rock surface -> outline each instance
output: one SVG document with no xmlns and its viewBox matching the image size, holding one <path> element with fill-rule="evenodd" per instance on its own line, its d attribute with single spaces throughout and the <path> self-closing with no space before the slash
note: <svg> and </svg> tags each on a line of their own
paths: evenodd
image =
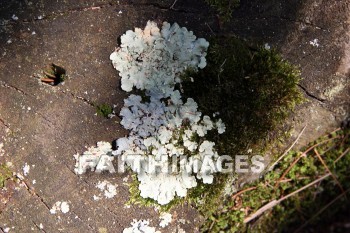
<svg viewBox="0 0 350 233">
<path fill-rule="evenodd" d="M 132 206 L 127 209 L 124 205 L 128 198 L 128 189 L 123 180 L 128 174 L 116 175 L 90 173 L 80 177 L 73 172 L 75 162 L 72 154 L 83 152 L 86 147 L 95 145 L 97 141 L 112 141 L 127 134 L 119 124 L 119 118 L 106 119 L 96 115 L 94 104 L 108 103 L 117 105 L 117 113 L 126 94 L 119 89 L 119 77 L 109 61 L 109 55 L 117 45 L 117 37 L 129 29 L 145 26 L 148 20 L 176 22 L 194 31 L 197 36 L 208 37 L 213 34 L 234 34 L 246 39 L 259 41 L 279 50 L 286 59 L 300 67 L 303 79 L 300 86 L 309 101 L 300 107 L 292 120 L 296 136 L 304 124 L 308 125 L 299 143 L 299 147 L 338 127 L 349 116 L 350 96 L 349 72 L 350 68 L 350 5 L 347 1 L 295 0 L 290 1 L 264 0 L 242 1 L 240 8 L 236 10 L 231 23 L 222 29 L 214 11 L 206 6 L 202 1 L 178 1 L 171 10 L 172 1 L 155 1 L 149 0 L 135 1 L 73 0 L 59 1 L 49 0 L 36 2 L 7 0 L 0 3 L 0 142 L 4 143 L 5 155 L 0 157 L 0 162 L 11 162 L 13 172 L 22 173 L 26 162 L 30 169 L 17 188 L 11 191 L 5 205 L 0 205 L 0 230 L 10 228 L 10 232 L 28 232 L 32 230 L 46 232 L 121 232 L 135 219 L 151 219 L 151 225 L 159 228 L 159 213 L 151 208 Z M 52 62 L 65 68 L 69 77 L 64 83 L 56 86 L 44 85 L 34 76 Z M 186 219 L 181 226 L 186 232 L 197 232 L 199 216 L 191 207 L 186 206 L 176 209 L 175 219 Z M 118 186 L 115 198 L 95 200 L 94 196 L 100 195 L 96 185 L 102 179 Z M 63 200 L 69 202 L 69 213 L 50 215 L 50 209 L 56 202 Z M 162 232 L 171 232 L 176 226 L 170 226 Z"/>
</svg>

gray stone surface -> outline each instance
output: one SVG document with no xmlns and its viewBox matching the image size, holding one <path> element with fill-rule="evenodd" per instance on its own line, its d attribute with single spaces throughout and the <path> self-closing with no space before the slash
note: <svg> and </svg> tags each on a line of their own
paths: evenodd
<svg viewBox="0 0 350 233">
<path fill-rule="evenodd" d="M 6 155 L 0 158 L 0 162 L 11 162 L 13 171 L 21 173 L 25 163 L 31 165 L 30 171 L 13 193 L 0 212 L 0 229 L 15 227 L 11 232 L 121 232 L 134 219 L 151 219 L 151 226 L 159 226 L 158 213 L 152 208 L 133 206 L 125 209 L 124 205 L 128 198 L 128 187 L 122 183 L 125 175 L 96 174 L 92 173 L 79 177 L 73 171 L 75 162 L 72 155 L 83 152 L 86 146 L 94 146 L 97 141 L 111 141 L 128 133 L 118 125 L 119 118 L 105 119 L 96 115 L 92 103 L 116 104 L 119 109 L 126 94 L 119 89 L 119 77 L 109 61 L 109 55 L 117 45 L 117 37 L 129 29 L 144 26 L 148 20 L 176 22 L 194 31 L 196 35 L 207 37 L 213 34 L 234 34 L 247 40 L 267 43 L 281 51 L 284 57 L 301 68 L 303 78 L 301 87 L 309 101 L 299 108 L 290 123 L 295 126 L 295 135 L 305 124 L 309 124 L 299 143 L 300 146 L 337 127 L 349 115 L 349 75 L 350 61 L 349 22 L 350 10 L 348 1 L 322 1 L 318 0 L 296 1 L 244 1 L 233 17 L 232 22 L 223 29 L 214 12 L 201 1 L 178 1 L 172 9 L 168 9 L 174 1 L 127 1 L 69 0 L 15 1 L 0 1 L 0 141 L 5 144 Z M 41 84 L 34 76 L 52 62 L 65 68 L 69 78 L 64 84 L 53 87 Z M 176 208 L 175 218 L 189 220 L 180 226 L 188 232 L 197 232 L 199 217 L 190 206 Z M 92 197 L 100 192 L 94 185 L 105 179 L 119 186 L 116 198 L 94 201 Z M 66 214 L 51 215 L 49 210 L 56 201 L 69 201 L 70 211 Z M 162 232 L 175 232 L 176 219 L 171 227 Z M 309 43 L 318 38 L 318 48 Z M 13 13 L 18 17 L 17 21 L 11 20 Z M 41 230 L 40 223 L 45 227 Z"/>
<path fill-rule="evenodd" d="M 243 1 L 242 6 L 236 13 L 230 26 L 226 33 L 233 33 L 245 39 L 262 43 L 267 43 L 281 52 L 283 57 L 301 69 L 302 77 L 300 87 L 309 101 L 299 107 L 290 122 L 295 128 L 293 133 L 294 138 L 306 124 L 306 130 L 296 146 L 300 147 L 339 126 L 342 121 L 349 118 L 350 106 L 350 63 L 349 54 L 350 42 L 349 38 L 350 26 L 349 16 L 350 6 L 350 1 L 332 1 L 310 0 L 304 1 L 294 0 L 290 1 L 272 0 L 274 1 L 265 0 L 261 1 Z M 316 39 L 319 45 L 311 45 Z"/>
</svg>

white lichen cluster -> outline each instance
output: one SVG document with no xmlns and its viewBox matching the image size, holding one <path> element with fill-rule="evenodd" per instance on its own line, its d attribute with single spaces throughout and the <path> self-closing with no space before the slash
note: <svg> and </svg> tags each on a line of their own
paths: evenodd
<svg viewBox="0 0 350 233">
<path fill-rule="evenodd" d="M 160 231 L 156 231 L 155 227 L 150 227 L 149 224 L 149 220 L 140 220 L 138 221 L 134 219 L 132 223 L 131 222 L 132 227 L 126 228 L 123 231 L 123 233 L 161 233 Z"/>
<path fill-rule="evenodd" d="M 121 46 L 109 56 L 115 68 L 120 72 L 122 90 L 129 92 L 134 87 L 141 90 L 145 90 L 152 95 L 165 98 L 170 96 L 174 89 L 174 85 L 181 82 L 180 74 L 189 68 L 197 69 L 197 67 L 202 68 L 206 66 L 205 54 L 209 44 L 205 39 L 201 38 L 197 39 L 193 32 L 188 30 L 184 27 L 180 28 L 178 24 L 171 25 L 167 22 L 163 23 L 161 31 L 155 22 L 149 21 L 144 30 L 136 28 L 135 31 L 129 30 L 121 37 Z"/>
<path fill-rule="evenodd" d="M 115 172 L 112 164 L 113 158 L 112 154 L 118 156 L 137 174 L 139 183 L 140 195 L 144 198 L 152 198 L 160 204 L 167 204 L 177 196 L 184 198 L 187 194 L 187 190 L 196 186 L 198 179 L 205 183 L 213 183 L 213 173 L 218 172 L 211 163 L 206 164 L 206 158 L 210 158 L 212 162 L 218 157 L 214 142 L 206 140 L 205 135 L 211 130 L 215 130 L 221 135 L 225 130 L 225 126 L 221 119 L 213 120 L 199 111 L 197 103 L 191 98 L 184 99 L 181 95 L 181 88 L 176 88 L 176 84 L 182 84 L 181 75 L 188 69 L 194 71 L 200 68 L 204 68 L 206 64 L 205 56 L 209 44 L 206 40 L 201 38 L 197 39 L 192 32 L 175 24 L 164 23 L 161 31 L 154 22 L 149 22 L 144 30 L 127 31 L 121 38 L 121 46 L 109 56 L 114 66 L 118 70 L 121 77 L 121 88 L 129 93 L 134 88 L 143 92 L 144 96 L 132 94 L 124 100 L 124 106 L 121 110 L 120 115 L 122 119 L 121 123 L 125 129 L 129 130 L 129 136 L 117 139 L 117 150 L 112 152 L 111 144 L 106 142 L 98 142 L 96 147 L 91 147 L 81 155 L 74 155 L 77 161 L 75 170 L 76 174 L 83 174 L 89 169 L 99 172 L 106 170 L 110 172 Z M 174 162 L 169 170 L 169 161 L 163 157 L 172 159 L 179 158 L 179 162 Z M 138 166 L 135 165 L 135 155 L 140 156 Z M 179 171 L 178 166 L 185 168 Z M 152 166 L 155 162 L 157 166 Z"/>
<path fill-rule="evenodd" d="M 119 114 L 122 118 L 121 124 L 130 132 L 128 137 L 124 137 L 117 140 L 117 149 L 113 154 L 122 157 L 125 162 L 128 158 L 136 154 L 146 158 L 152 157 L 157 160 L 158 167 L 168 168 L 168 161 L 160 158 L 165 155 L 169 157 L 186 155 L 190 159 L 194 159 L 201 162 L 208 156 L 217 158 L 219 154 L 214 150 L 215 143 L 204 139 L 209 130 L 215 130 L 220 134 L 225 131 L 225 126 L 221 119 L 214 121 L 208 116 L 203 116 L 199 110 L 196 102 L 191 98 L 183 99 L 180 91 L 176 89 L 176 84 L 182 83 L 181 76 L 186 69 L 196 70 L 206 66 L 205 56 L 209 44 L 206 40 L 201 38 L 197 39 L 193 33 L 185 28 L 180 28 L 176 23 L 172 25 L 164 22 L 161 31 L 155 23 L 149 21 L 144 30 L 138 28 L 133 31 L 127 31 L 121 38 L 121 46 L 109 56 L 114 66 L 118 70 L 121 77 L 121 88 L 129 93 L 134 88 L 144 91 L 146 98 L 132 94 L 124 101 L 124 106 Z M 146 159 L 141 162 L 141 167 L 133 166 L 135 164 L 129 163 L 132 170 L 138 173 L 139 187 L 142 198 L 152 198 L 160 204 L 167 204 L 177 196 L 183 197 L 187 195 L 187 190 L 197 185 L 197 179 L 201 179 L 205 183 L 212 183 L 215 170 L 212 165 L 196 171 L 192 169 L 192 173 L 175 171 L 150 169 L 150 161 Z"/>
<path fill-rule="evenodd" d="M 26 176 L 28 175 L 30 170 L 30 166 L 26 163 L 25 163 L 22 169 L 23 171 L 23 175 Z"/>
<path fill-rule="evenodd" d="M 50 210 L 51 215 L 52 214 L 55 214 L 59 212 L 61 212 L 65 214 L 69 212 L 70 208 L 68 203 L 64 201 L 60 202 L 62 201 L 57 201 L 52 207 Z"/>
<path fill-rule="evenodd" d="M 172 219 L 172 215 L 169 213 L 161 213 L 159 218 L 160 220 L 159 226 L 163 228 L 167 226 L 171 223 Z"/>
<path fill-rule="evenodd" d="M 0 157 L 4 156 L 5 154 L 5 150 L 3 149 L 4 145 L 3 143 L 0 143 Z"/>
<path fill-rule="evenodd" d="M 73 155 L 76 160 L 75 170 L 74 168 L 75 173 L 80 175 L 83 174 L 89 169 L 98 173 L 107 170 L 112 173 L 116 172 L 111 162 L 115 159 L 112 155 L 112 147 L 110 143 L 101 141 L 97 143 L 97 147 L 89 147 L 87 151 L 86 151 L 81 155 L 77 154 Z"/>
<path fill-rule="evenodd" d="M 104 196 L 107 198 L 113 198 L 117 193 L 117 186 L 119 185 L 114 185 L 108 181 L 106 180 L 102 181 L 99 181 L 97 185 L 96 186 L 99 190 L 103 192 Z M 99 196 L 95 196 L 95 198 L 93 199 L 97 200 L 101 198 L 100 195 Z"/>
</svg>

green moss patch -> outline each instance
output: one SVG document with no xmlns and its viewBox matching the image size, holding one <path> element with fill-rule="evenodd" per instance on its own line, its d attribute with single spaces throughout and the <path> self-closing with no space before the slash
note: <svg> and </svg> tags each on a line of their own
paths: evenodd
<svg viewBox="0 0 350 233">
<path fill-rule="evenodd" d="M 216 143 L 216 147 L 221 155 L 229 155 L 246 154 L 247 149 L 252 149 L 254 153 L 261 153 L 283 137 L 285 131 L 284 122 L 297 104 L 301 103 L 303 99 L 297 86 L 300 76 L 298 69 L 282 59 L 275 50 L 267 50 L 263 48 L 252 48 L 237 38 L 229 37 L 213 38 L 207 57 L 207 67 L 196 73 L 189 70 L 182 76 L 183 82 L 178 88 L 183 91 L 185 98 L 194 98 L 203 114 L 211 116 L 219 113 L 219 117 L 226 123 L 226 131 L 223 135 L 208 134 L 208 139 Z M 185 201 L 193 203 L 207 220 L 203 226 L 203 231 L 218 232 L 222 230 L 233 230 L 241 228 L 245 213 L 241 211 L 233 211 L 234 200 L 224 198 L 223 192 L 234 178 L 234 174 L 220 174 L 215 177 L 214 183 L 210 185 L 199 183 L 197 187 L 190 190 L 187 199 L 175 199 L 169 204 L 160 208 L 166 210 Z M 136 176 L 130 187 L 131 203 L 145 205 L 157 205 L 154 201 L 140 198 Z M 256 203 L 255 207 L 261 205 Z"/>
<path fill-rule="evenodd" d="M 182 86 L 183 92 L 197 101 L 200 110 L 205 114 L 210 116 L 217 113 L 226 125 L 226 132 L 221 135 L 209 135 L 210 139 L 216 142 L 219 154 L 234 156 L 240 154 L 247 154 L 247 150 L 252 150 L 254 154 L 264 154 L 263 152 L 274 147 L 276 143 L 285 140 L 285 132 L 289 129 L 284 123 L 297 104 L 301 103 L 303 99 L 297 85 L 300 80 L 300 73 L 297 68 L 281 58 L 276 51 L 264 49 L 260 47 L 252 48 L 242 41 L 233 37 L 223 37 L 213 39 L 207 55 L 207 67 L 197 73 L 189 72 L 184 76 L 193 78 L 194 83 L 184 81 Z M 247 210 L 241 211 L 239 207 L 239 200 L 226 199 L 223 195 L 224 188 L 231 183 L 234 175 L 218 175 L 213 185 L 200 185 L 191 191 L 189 198 L 196 203 L 199 210 L 208 221 L 204 223 L 202 231 L 215 232 L 234 232 L 244 227 L 243 220 L 247 214 Z M 250 205 L 254 207 L 260 206 L 261 202 L 252 198 Z"/>
<path fill-rule="evenodd" d="M 217 10 L 222 20 L 226 22 L 230 20 L 232 16 L 233 9 L 239 6 L 240 0 L 205 0 L 208 4 Z"/>
<path fill-rule="evenodd" d="M 105 104 L 96 105 L 96 110 L 97 114 L 103 117 L 108 118 L 110 114 L 114 113 L 113 112 L 113 108 L 109 105 L 104 103 Z"/>
<path fill-rule="evenodd" d="M 268 172 L 262 179 L 243 187 L 241 191 L 222 202 L 222 208 L 208 216 L 209 221 L 205 222 L 202 231 L 207 232 L 269 232 L 273 230 L 279 232 L 294 232 L 298 230 L 305 232 L 312 230 L 318 232 L 332 225 L 335 220 L 340 220 L 349 214 L 350 203 L 348 197 L 350 193 L 350 172 L 349 168 L 350 162 L 350 129 L 346 128 L 335 132 L 319 139 L 300 151 L 290 151 L 273 171 Z M 258 215 L 247 224 L 243 222 L 263 208 L 267 207 L 262 216 Z M 282 200 L 276 205 L 272 202 Z M 332 175 L 326 176 L 330 171 Z M 312 182 L 314 185 L 309 186 Z"/>
<path fill-rule="evenodd" d="M 8 167 L 4 164 L 0 164 L 0 189 L 4 187 L 5 187 L 5 182 L 12 177 L 12 173 Z"/>
<path fill-rule="evenodd" d="M 210 116 L 218 112 L 220 117 L 226 125 L 226 132 L 215 140 L 219 146 L 219 152 L 223 154 L 234 155 L 253 149 L 255 153 L 259 152 L 274 140 L 281 136 L 279 129 L 296 105 L 302 102 L 302 96 L 297 86 L 300 79 L 300 74 L 297 68 L 282 59 L 276 51 L 262 48 L 251 48 L 239 39 L 230 37 L 213 39 L 207 55 L 208 64 L 206 68 L 195 74 L 191 74 L 195 83 L 187 82 L 183 85 L 184 93 L 198 101 L 199 108 L 203 113 Z"/>
</svg>

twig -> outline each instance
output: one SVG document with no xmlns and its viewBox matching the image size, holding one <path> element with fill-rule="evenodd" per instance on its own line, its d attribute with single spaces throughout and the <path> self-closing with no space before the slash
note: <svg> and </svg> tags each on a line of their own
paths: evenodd
<svg viewBox="0 0 350 233">
<path fill-rule="evenodd" d="M 226 58 L 222 64 L 221 64 L 219 73 L 218 74 L 218 84 L 221 85 L 220 76 L 220 74 L 224 71 L 223 67 L 226 62 L 227 59 Z"/>
<path fill-rule="evenodd" d="M 350 148 L 350 147 L 346 149 L 334 162 L 335 163 L 336 163 L 345 155 L 349 152 Z"/>
<path fill-rule="evenodd" d="M 327 134 L 330 135 L 342 129 L 340 126 L 339 128 L 337 128 L 333 131 Z"/>
<path fill-rule="evenodd" d="M 269 209 L 273 208 L 275 206 L 279 203 L 278 200 L 273 200 L 256 211 L 255 213 L 244 219 L 244 223 L 247 223 L 251 221 L 262 214 L 263 213 Z"/>
<path fill-rule="evenodd" d="M 278 162 L 284 158 L 284 156 L 288 154 L 288 153 L 294 146 L 300 138 L 307 126 L 308 125 L 305 125 L 298 135 L 296 139 L 288 149 L 273 163 L 268 170 L 268 171 L 272 171 L 274 167 L 278 164 Z"/>
<path fill-rule="evenodd" d="M 279 198 L 279 202 L 281 202 L 290 197 L 298 193 L 315 184 L 323 180 L 331 175 L 332 174 L 328 173 L 323 176 L 310 183 L 295 191 L 287 195 L 280 199 Z"/>
<path fill-rule="evenodd" d="M 313 201 L 315 201 L 317 197 L 318 193 L 317 191 L 313 193 Z M 317 190 L 320 188 L 321 184 L 321 182 L 319 182 L 316 187 L 316 191 Z"/>
<path fill-rule="evenodd" d="M 244 223 L 247 223 L 259 216 L 267 210 L 271 209 L 272 208 L 283 201 L 292 196 L 300 192 L 317 183 L 323 180 L 332 174 L 328 173 L 327 174 L 310 183 L 295 191 L 278 200 L 273 200 L 256 211 L 256 212 L 244 219 Z"/>
<path fill-rule="evenodd" d="M 298 232 L 306 226 L 312 221 L 319 215 L 323 212 L 330 206 L 333 204 L 339 199 L 345 195 L 350 191 L 350 189 L 347 189 L 346 191 L 338 196 L 333 200 L 326 205 L 314 215 L 301 226 L 293 233 L 297 233 Z"/>
<path fill-rule="evenodd" d="M 214 219 L 212 223 L 210 226 L 209 231 L 212 229 L 216 221 Z"/>
<path fill-rule="evenodd" d="M 343 139 L 340 144 L 340 146 L 344 144 L 344 143 L 348 137 L 350 135 L 345 135 L 343 138 Z"/>
<path fill-rule="evenodd" d="M 331 174 L 333 178 L 341 190 L 343 194 L 344 192 L 344 190 L 342 186 L 335 175 L 332 173 L 327 165 L 318 152 L 316 148 L 314 148 L 315 154 L 316 154 L 318 158 L 321 162 L 327 171 L 327 172 Z"/>
<path fill-rule="evenodd" d="M 274 187 L 276 188 L 280 182 L 280 181 L 284 179 L 285 177 L 293 167 L 301 158 L 306 156 L 307 153 L 316 147 L 329 141 L 333 140 L 337 138 L 340 138 L 338 137 L 333 137 L 335 138 L 331 138 L 320 142 L 310 147 L 299 156 L 282 175 L 278 180 L 275 185 Z"/>
<path fill-rule="evenodd" d="M 172 5 L 171 5 L 169 9 L 174 9 L 174 7 L 178 0 L 175 0 Z"/>
<path fill-rule="evenodd" d="M 249 187 L 249 188 L 242 190 L 238 192 L 232 196 L 232 199 L 234 199 L 238 196 L 248 191 L 254 190 L 258 187 Z"/>
<path fill-rule="evenodd" d="M 322 156 L 328 152 L 334 149 L 337 145 L 334 145 L 330 147 L 321 153 L 320 156 Z"/>
<path fill-rule="evenodd" d="M 212 29 L 207 22 L 205 23 L 210 30 L 213 35 L 216 35 Z"/>
<path fill-rule="evenodd" d="M 295 180 L 293 179 L 283 179 L 285 180 L 281 180 L 280 183 L 284 183 L 289 182 Z M 306 176 L 304 177 L 298 177 L 297 180 L 302 180 L 311 178 Z"/>
<path fill-rule="evenodd" d="M 293 161 L 293 162 L 282 175 L 277 181 L 275 185 L 274 186 L 275 189 L 279 184 L 285 177 L 289 172 L 301 158 L 306 156 L 306 153 L 302 153 L 297 159 Z"/>
</svg>

